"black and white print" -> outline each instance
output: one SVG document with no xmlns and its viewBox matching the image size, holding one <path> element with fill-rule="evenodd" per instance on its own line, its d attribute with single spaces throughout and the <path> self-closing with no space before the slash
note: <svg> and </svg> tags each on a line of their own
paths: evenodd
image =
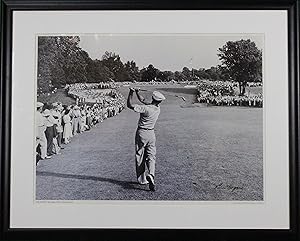
<svg viewBox="0 0 300 241">
<path fill-rule="evenodd" d="M 264 36 L 260 34 L 124 34 L 111 34 L 44 35 L 37 36 L 36 117 L 36 200 L 132 200 L 259 201 L 264 201 L 263 118 L 263 64 Z"/>
</svg>

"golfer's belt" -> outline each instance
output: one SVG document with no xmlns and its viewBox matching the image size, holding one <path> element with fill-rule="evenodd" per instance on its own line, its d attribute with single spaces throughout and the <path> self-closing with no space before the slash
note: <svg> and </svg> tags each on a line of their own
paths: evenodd
<svg viewBox="0 0 300 241">
<path fill-rule="evenodd" d="M 138 127 L 138 129 L 149 130 L 154 130 L 154 128 L 150 128 Z"/>
</svg>

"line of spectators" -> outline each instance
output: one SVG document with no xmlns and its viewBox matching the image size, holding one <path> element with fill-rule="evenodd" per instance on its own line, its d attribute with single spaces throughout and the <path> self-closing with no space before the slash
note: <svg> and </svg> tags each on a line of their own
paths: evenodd
<svg viewBox="0 0 300 241">
<path fill-rule="evenodd" d="M 99 83 L 81 83 L 67 84 L 65 87 L 65 89 L 67 89 L 71 91 L 74 90 L 94 89 L 110 89 L 115 88 L 115 83 L 113 82 L 101 82 Z"/>
<path fill-rule="evenodd" d="M 263 99 L 261 93 L 260 95 L 240 96 L 220 96 L 222 95 L 216 96 L 198 96 L 198 102 L 218 106 L 238 106 L 257 107 L 263 107 Z"/>
<path fill-rule="evenodd" d="M 233 95 L 234 93 L 234 87 L 235 87 L 234 83 L 227 81 L 215 81 L 203 80 L 198 83 L 198 87 L 197 87 L 200 94 L 203 92 L 206 92 L 202 94 L 208 94 L 213 96 L 226 95 Z"/>
<path fill-rule="evenodd" d="M 108 118 L 118 115 L 125 107 L 125 99 L 121 94 L 117 93 L 114 97 L 108 100 L 102 100 L 101 103 L 95 103 L 91 105 L 83 104 L 85 105 L 71 105 L 67 106 L 60 103 L 44 104 L 40 102 L 37 103 L 36 122 L 36 141 L 37 161 L 41 159 L 48 159 L 52 157 L 52 155 L 59 154 L 64 147 L 63 143 L 66 145 L 70 143 L 71 139 L 78 134 L 83 132 L 89 130 L 98 123 Z"/>
<path fill-rule="evenodd" d="M 208 81 L 206 80 L 201 82 L 198 86 L 198 97 L 197 95 L 198 102 L 212 105 L 221 106 L 238 106 L 259 107 L 263 107 L 263 98 L 262 94 L 255 94 L 257 95 L 251 94 L 242 96 L 238 96 L 234 94 L 234 87 L 236 87 L 236 83 L 219 81 Z"/>
<path fill-rule="evenodd" d="M 71 97 L 75 99 L 79 99 L 80 101 L 81 102 L 85 102 L 94 103 L 104 98 L 113 97 L 116 93 L 116 87 L 114 83 L 77 83 L 70 85 L 66 86 L 67 94 Z"/>
</svg>

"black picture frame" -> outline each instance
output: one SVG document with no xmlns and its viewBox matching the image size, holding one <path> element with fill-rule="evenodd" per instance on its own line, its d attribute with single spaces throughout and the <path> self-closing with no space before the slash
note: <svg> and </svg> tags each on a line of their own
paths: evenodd
<svg viewBox="0 0 300 241">
<path fill-rule="evenodd" d="M 256 1 L 251 0 L 237 1 L 226 0 L 196 1 L 182 1 L 178 0 L 172 1 L 119 0 L 90 0 L 86 1 L 66 0 L 1 0 L 1 64 L 0 107 L 1 111 L 0 120 L 1 143 L 0 147 L 1 159 L 1 208 L 0 212 L 1 222 L 1 238 L 5 240 L 85 240 L 97 239 L 106 240 L 184 240 L 190 239 L 213 240 L 300 240 L 299 230 L 300 226 L 299 219 L 300 215 L 299 208 L 299 172 L 299 110 L 300 106 L 299 69 L 299 44 L 300 2 L 296 0 L 286 0 L 270 1 L 266 0 Z M 216 229 L 186 229 L 182 230 L 166 229 L 44 229 L 12 229 L 9 224 L 10 208 L 10 156 L 11 126 L 12 52 L 12 15 L 14 11 L 51 10 L 276 10 L 281 9 L 288 11 L 288 41 L 289 47 L 288 51 L 289 69 L 289 147 L 290 161 L 289 165 L 290 177 L 290 230 L 264 229 L 232 229 L 228 230 Z"/>
</svg>

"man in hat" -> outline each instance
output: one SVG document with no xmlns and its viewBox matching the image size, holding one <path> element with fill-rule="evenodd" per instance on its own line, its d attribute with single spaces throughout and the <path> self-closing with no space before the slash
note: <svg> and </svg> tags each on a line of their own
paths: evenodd
<svg viewBox="0 0 300 241">
<path fill-rule="evenodd" d="M 36 147 L 38 147 L 39 145 L 40 149 L 41 159 L 47 159 L 51 157 L 47 156 L 47 140 L 45 135 L 46 127 L 47 129 L 46 125 L 45 121 L 46 121 L 42 113 L 44 104 L 40 102 L 37 102 L 36 123 L 36 128 L 37 126 L 36 135 Z"/>
<path fill-rule="evenodd" d="M 57 107 L 56 110 L 58 118 L 58 122 L 57 129 L 58 135 L 57 139 L 58 145 L 60 149 L 64 149 L 63 145 L 62 147 L 63 130 L 62 118 L 64 107 L 63 109 L 62 103 L 59 102 Z"/>
<path fill-rule="evenodd" d="M 58 134 L 60 130 L 62 133 L 62 128 L 60 122 L 61 124 L 61 115 L 59 111 L 58 110 L 58 104 L 56 103 L 51 105 L 54 107 L 50 110 L 52 117 L 53 129 L 53 152 L 56 154 L 60 154 L 60 148 L 59 141 L 58 139 L 62 136 Z"/>
<path fill-rule="evenodd" d="M 54 122 L 54 117 L 52 115 L 50 110 L 49 109 L 45 109 L 43 113 L 43 114 L 46 119 L 46 129 L 45 133 L 47 141 L 47 154 L 48 156 L 52 156 L 54 154 L 53 149 L 54 130 L 54 125 L 53 127 L 55 120 Z"/>
<path fill-rule="evenodd" d="M 154 181 L 155 173 L 156 151 L 156 139 L 154 131 L 154 127 L 160 113 L 160 103 L 166 98 L 160 92 L 154 91 L 152 95 L 152 102 L 150 103 L 145 102 L 143 97 L 139 93 L 139 89 L 130 88 L 130 89 L 127 101 L 127 107 L 131 109 L 140 114 L 135 140 L 135 145 L 136 155 L 135 153 L 137 181 L 141 184 L 149 184 L 150 191 L 155 191 L 155 185 Z M 135 90 L 138 98 L 144 105 L 132 105 L 132 98 Z M 146 169 L 146 165 L 148 169 L 148 175 Z"/>
<path fill-rule="evenodd" d="M 81 117 L 81 113 L 80 109 L 78 105 L 75 105 L 72 112 L 72 119 L 73 117 L 72 122 L 73 136 L 77 135 L 80 131 L 81 124 L 80 121 Z"/>
</svg>

